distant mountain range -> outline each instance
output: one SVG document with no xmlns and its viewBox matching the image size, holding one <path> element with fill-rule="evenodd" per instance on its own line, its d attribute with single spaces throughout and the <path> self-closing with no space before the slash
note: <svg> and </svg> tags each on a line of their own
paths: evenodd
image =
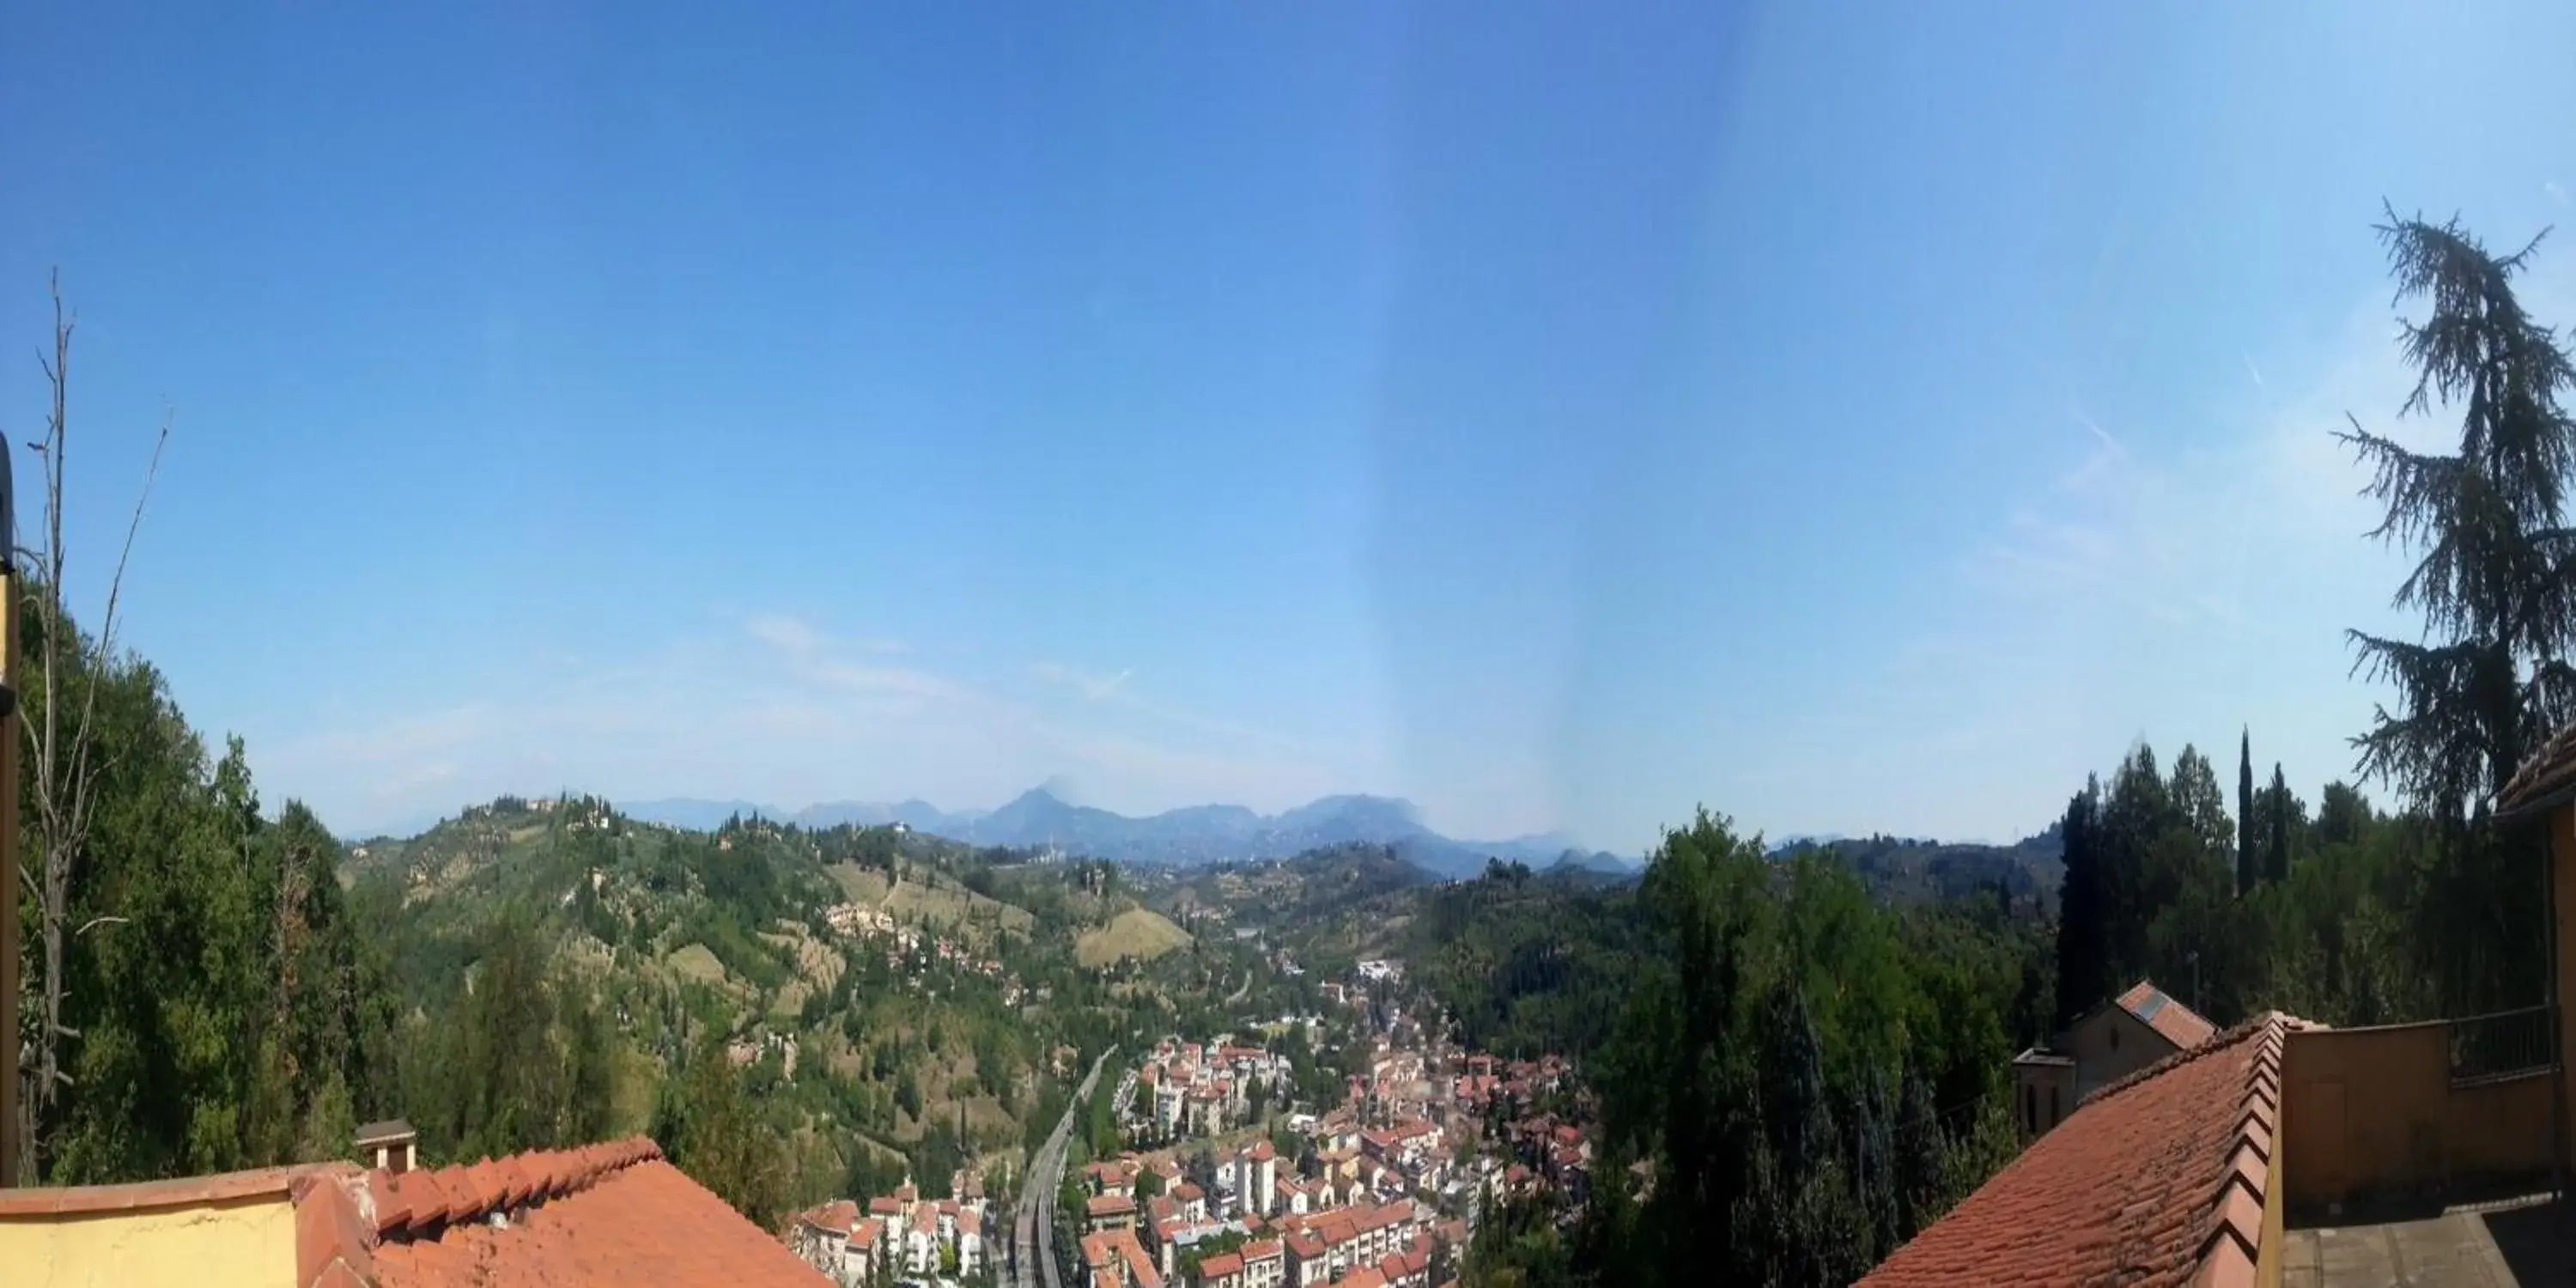
<svg viewBox="0 0 2576 1288">
<path fill-rule="evenodd" d="M 713 828 L 736 814 L 817 827 L 903 823 L 916 830 L 972 844 L 1058 848 L 1068 853 L 1129 863 L 1187 866 L 1230 860 L 1278 859 L 1345 843 L 1384 845 L 1437 876 L 1473 876 L 1492 858 L 1542 868 L 1566 864 L 1612 874 L 1633 874 L 1637 865 L 1602 851 L 1586 851 L 1561 834 L 1548 833 L 1490 842 L 1453 840 L 1425 827 L 1411 802 L 1365 795 L 1334 795 L 1268 817 L 1236 805 L 1195 805 L 1140 818 L 1068 803 L 1038 787 L 991 811 L 945 811 L 918 799 L 897 803 L 831 802 L 790 813 L 749 802 L 682 798 L 618 803 L 617 808 L 630 817 L 697 829 Z"/>
</svg>

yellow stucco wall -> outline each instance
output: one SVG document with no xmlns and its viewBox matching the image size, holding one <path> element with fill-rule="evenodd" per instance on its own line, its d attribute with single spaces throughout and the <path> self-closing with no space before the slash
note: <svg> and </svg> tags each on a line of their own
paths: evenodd
<svg viewBox="0 0 2576 1288">
<path fill-rule="evenodd" d="M 2553 811 L 2549 821 L 2551 878 L 2554 907 L 2557 978 L 2552 998 L 2559 1007 L 2561 1061 L 2576 1051 L 2567 1034 L 2571 1005 L 2576 999 L 2576 953 L 2576 809 L 2562 807 Z M 2576 1077 L 2563 1079 L 2563 1121 L 2576 1125 Z"/>
<path fill-rule="evenodd" d="M 293 1283 L 295 1268 L 295 1217 L 293 1205 L 282 1194 L 233 1202 L 80 1216 L 0 1218 L 0 1279 L 11 1288 L 111 1288 L 115 1286 L 189 1285 L 193 1288 L 285 1288 Z"/>
<path fill-rule="evenodd" d="M 2287 1164 L 2282 1151 L 2286 1148 L 2286 1141 L 2277 1135 L 2269 1163 L 2259 1247 L 2257 1251 L 2256 1282 L 2258 1288 L 2281 1288 L 2285 1247 L 2286 1174 Z"/>
<path fill-rule="evenodd" d="M 2299 1209 L 2374 1193 L 2404 1192 L 2547 1172 L 2550 1165 L 2555 1075 L 2537 1074 L 2453 1087 L 2449 1078 L 2448 1025 L 2439 1023 L 2291 1032 L 2284 1050 L 2281 1138 L 2288 1204 Z"/>
</svg>

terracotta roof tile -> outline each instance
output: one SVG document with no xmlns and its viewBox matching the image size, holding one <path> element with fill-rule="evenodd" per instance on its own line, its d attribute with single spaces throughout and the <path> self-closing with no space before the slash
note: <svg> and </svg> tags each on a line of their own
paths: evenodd
<svg viewBox="0 0 2576 1288">
<path fill-rule="evenodd" d="M 295 1189 L 296 1284 L 311 1285 L 337 1270 L 356 1277 L 362 1282 L 371 1277 L 374 1269 L 371 1253 L 375 1231 L 362 1214 L 356 1194 L 364 1194 L 364 1179 L 353 1172 L 344 1175 L 314 1174 Z"/>
<path fill-rule="evenodd" d="M 370 1183 L 378 1203 L 376 1217 L 379 1234 L 419 1226 L 424 1227 L 443 1218 L 444 1197 L 437 1191 L 432 1172 L 411 1171 L 386 1177 L 381 1184 Z"/>
<path fill-rule="evenodd" d="M 2558 731 L 2520 765 L 2496 798 L 2498 813 L 2511 814 L 2549 803 L 2576 783 L 2576 722 Z"/>
<path fill-rule="evenodd" d="M 446 1288 L 450 1285 L 600 1285 L 634 1283 L 814 1286 L 829 1282 L 787 1248 L 664 1161 L 651 1141 L 638 1138 L 613 1145 L 526 1154 L 431 1172 L 367 1175 L 353 1200 L 374 1199 L 373 1283 L 379 1288 Z"/>
<path fill-rule="evenodd" d="M 2259 1253 L 2283 1035 L 2304 1023 L 2276 1013 L 2257 1018 L 2096 1091 L 2069 1117 L 1861 1281 L 1881 1288 L 1981 1282 L 2152 1285 L 2249 1283 Z"/>
</svg>

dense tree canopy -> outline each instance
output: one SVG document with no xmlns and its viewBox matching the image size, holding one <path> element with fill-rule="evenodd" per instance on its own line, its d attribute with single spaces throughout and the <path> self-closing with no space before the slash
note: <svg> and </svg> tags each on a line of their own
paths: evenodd
<svg viewBox="0 0 2576 1288">
<path fill-rule="evenodd" d="M 67 1089 L 34 1128 L 40 1180 L 120 1180 L 227 1169 L 343 1152 L 357 1116 L 381 1108 L 387 1094 L 389 1015 L 335 876 L 338 845 L 302 805 L 288 801 L 274 822 L 264 821 L 239 739 L 215 759 L 180 714 L 159 671 L 137 657 L 65 649 L 57 683 L 95 704 L 101 802 L 86 861 L 73 874 L 64 965 Z"/>
<path fill-rule="evenodd" d="M 1595 1072 L 1605 1130 L 1591 1217 L 1571 1239 L 1536 1213 L 1503 1211 L 1467 1259 L 1470 1283 L 1845 1283 L 1975 1184 L 2011 1149 L 2005 1080 L 2016 1031 L 2044 1019 L 2044 936 L 1993 900 L 1901 911 L 1876 904 L 1849 865 L 1828 849 L 1776 859 L 1721 819 L 1705 816 L 1668 838 L 1633 891 L 1553 890 L 1554 911 L 1538 933 L 1586 933 L 1596 941 L 1562 946 L 1576 962 L 1618 945 L 1622 954 L 1524 982 L 1497 971 L 1488 996 L 1476 996 L 1466 969 L 1440 975 L 1434 987 L 1455 1009 L 1529 1020 L 1529 998 L 1555 987 L 1599 1003 L 1614 988 L 1615 1030 L 1593 1047 L 1567 1047 Z M 1478 909 L 1527 907 L 1511 873 L 1493 874 L 1452 896 L 1461 965 L 1484 959 L 1495 932 L 1476 923 Z"/>
</svg>

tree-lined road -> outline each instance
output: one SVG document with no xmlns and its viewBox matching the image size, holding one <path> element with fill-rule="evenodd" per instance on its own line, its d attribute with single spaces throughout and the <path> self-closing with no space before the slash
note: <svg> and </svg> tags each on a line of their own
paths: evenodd
<svg viewBox="0 0 2576 1288">
<path fill-rule="evenodd" d="M 1011 1259 L 1005 1282 L 1013 1288 L 1060 1288 L 1052 1242 L 1054 1211 L 1072 1122 L 1085 1106 L 1108 1056 L 1116 1050 L 1114 1046 L 1097 1058 L 1052 1133 L 1033 1158 L 1025 1172 L 1014 1224 Z"/>
</svg>

